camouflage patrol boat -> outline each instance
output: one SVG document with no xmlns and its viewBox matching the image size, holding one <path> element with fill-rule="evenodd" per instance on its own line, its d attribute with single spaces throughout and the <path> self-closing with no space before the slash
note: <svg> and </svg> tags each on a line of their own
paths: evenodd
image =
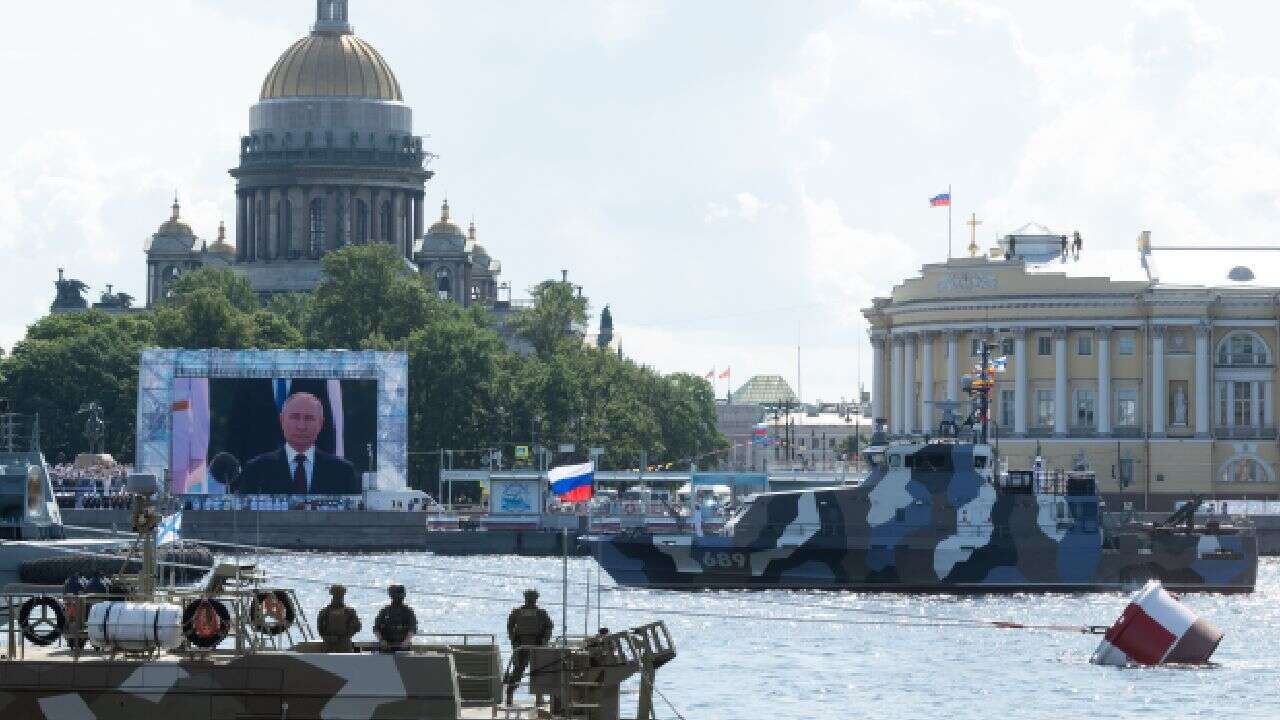
<svg viewBox="0 0 1280 720">
<path fill-rule="evenodd" d="M 331 652 L 313 634 L 303 607 L 291 589 L 270 584 L 252 565 L 219 564 L 205 584 L 194 589 L 157 587 L 155 535 L 160 519 L 151 498 L 159 490 L 154 478 L 135 476 L 130 479 L 142 572 L 113 578 L 103 592 L 64 594 L 60 589 L 5 586 L 7 648 L 0 660 L 0 718 L 63 720 L 133 720 L 150 717 L 189 720 L 459 720 L 465 718 L 546 718 L 612 720 L 620 718 L 620 684 L 638 674 L 641 684 L 635 718 L 651 718 L 656 670 L 677 654 L 664 624 L 654 623 L 617 633 L 553 641 L 549 647 L 531 647 L 529 690 L 551 702 L 503 703 L 501 699 L 501 651 L 493 634 L 415 634 L 401 646 L 356 642 L 349 652 Z"/>
<path fill-rule="evenodd" d="M 1137 587 L 1154 578 L 1171 591 L 1251 592 L 1255 587 L 1258 553 L 1253 527 L 1211 523 L 1194 525 L 1195 501 L 1162 523 L 1107 522 L 1093 473 L 999 472 L 996 454 L 987 439 L 986 416 L 990 378 L 985 349 L 981 374 L 965 383 L 977 406 L 964 425 L 973 428 L 974 442 L 959 441 L 955 419 L 943 420 L 943 440 L 888 444 L 880 436 L 866 454 L 873 470 L 861 485 L 759 494 L 749 501 L 718 533 L 700 537 L 688 534 L 626 533 L 589 539 L 600 566 L 620 585 L 666 588 L 790 588 L 940 592 L 1109 591 Z"/>
</svg>

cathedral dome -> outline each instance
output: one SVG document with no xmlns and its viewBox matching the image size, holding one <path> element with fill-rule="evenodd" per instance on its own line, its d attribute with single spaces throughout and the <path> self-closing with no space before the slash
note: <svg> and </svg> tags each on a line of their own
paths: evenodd
<svg viewBox="0 0 1280 720">
<path fill-rule="evenodd" d="M 189 224 L 180 219 L 180 205 L 176 196 L 175 197 L 170 218 L 159 226 L 158 230 L 144 243 L 144 251 L 149 253 L 154 252 L 178 252 L 183 253 L 191 251 L 195 246 L 197 239 Z"/>
<path fill-rule="evenodd" d="M 226 238 L 226 231 L 225 222 L 221 222 L 219 225 L 218 235 L 216 240 L 208 248 L 209 253 L 232 256 L 235 254 L 235 247 L 228 242 Z"/>
<path fill-rule="evenodd" d="M 400 85 L 390 67 L 377 50 L 348 31 L 317 30 L 294 44 L 283 53 L 264 81 L 260 96 L 263 101 L 283 98 L 318 97 L 356 98 L 390 101 L 403 101 Z"/>
<path fill-rule="evenodd" d="M 425 253 L 461 253 L 466 251 L 467 239 L 460 227 L 450 219 L 450 209 L 447 199 L 442 203 L 441 216 L 439 220 L 431 225 L 424 237 L 422 248 Z"/>
<path fill-rule="evenodd" d="M 442 204 L 441 219 L 429 227 L 428 234 L 434 235 L 463 237 L 462 229 L 450 219 L 450 209 L 447 199 Z"/>
<path fill-rule="evenodd" d="M 180 205 L 178 200 L 175 196 L 174 202 L 171 209 L 172 213 L 170 219 L 166 221 L 158 228 L 157 235 L 168 236 L 187 237 L 194 238 L 194 232 L 188 224 L 180 219 Z"/>
</svg>

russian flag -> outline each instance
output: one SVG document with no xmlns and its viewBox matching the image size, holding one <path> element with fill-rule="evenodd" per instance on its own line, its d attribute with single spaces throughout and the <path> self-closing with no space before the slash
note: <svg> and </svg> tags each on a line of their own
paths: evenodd
<svg viewBox="0 0 1280 720">
<path fill-rule="evenodd" d="M 594 463 L 588 463 L 557 467 L 550 470 L 548 474 L 548 478 L 551 484 L 551 491 L 557 495 L 561 502 L 569 502 L 574 503 L 587 501 L 593 497 L 594 469 Z"/>
<path fill-rule="evenodd" d="M 931 207 L 937 207 L 950 206 L 951 202 L 951 197 L 949 191 L 948 193 L 944 193 L 933 196 L 930 200 Z"/>
</svg>

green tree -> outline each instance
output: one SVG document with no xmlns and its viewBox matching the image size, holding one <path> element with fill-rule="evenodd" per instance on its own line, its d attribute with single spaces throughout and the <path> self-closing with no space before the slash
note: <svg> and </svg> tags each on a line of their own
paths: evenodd
<svg viewBox="0 0 1280 720">
<path fill-rule="evenodd" d="M 496 432 L 500 424 L 497 379 L 504 349 L 502 342 L 495 332 L 480 321 L 478 316 L 451 303 L 432 299 L 425 324 L 398 344 L 409 354 L 411 449 L 420 452 L 433 452 L 439 448 L 472 449 L 485 447 L 497 441 Z"/>
<path fill-rule="evenodd" d="M 714 392 L 711 386 L 704 378 L 684 373 L 676 373 L 656 379 L 655 400 L 667 461 L 686 465 L 690 460 L 705 466 L 715 463 L 716 451 L 726 448 L 727 442 L 717 429 Z"/>
<path fill-rule="evenodd" d="M 599 330 L 596 343 L 598 348 L 605 349 L 609 347 L 613 339 L 613 320 L 610 307 L 606 305 L 601 314 L 599 326 Z"/>
<path fill-rule="evenodd" d="M 302 331 L 285 317 L 269 310 L 260 310 L 252 314 L 251 319 L 254 326 L 253 333 L 253 346 L 262 349 L 300 349 L 306 347 L 306 341 Z"/>
<path fill-rule="evenodd" d="M 565 342 L 581 342 L 581 329 L 587 322 L 588 300 L 576 292 L 575 287 L 564 281 L 545 281 L 532 289 L 533 306 L 517 312 L 511 320 L 510 325 L 517 335 L 532 344 L 536 352 L 546 358 Z"/>
<path fill-rule="evenodd" d="M 312 298 L 309 293 L 297 292 L 274 294 L 266 304 L 266 309 L 277 316 L 304 335 L 311 322 Z"/>
<path fill-rule="evenodd" d="M 429 296 L 419 277 L 408 268 L 404 260 L 392 246 L 382 243 L 360 246 L 349 246 L 326 255 L 323 261 L 325 277 L 312 296 L 308 337 L 316 347 L 361 348 L 366 340 L 375 336 L 392 343 L 407 338 L 414 330 L 425 326 Z"/>
<path fill-rule="evenodd" d="M 98 311 L 48 316 L 30 327 L 26 338 L 16 345 L 12 354 L 4 360 L 0 395 L 11 399 L 15 412 L 40 415 L 42 449 L 52 461 L 68 460 L 87 448 L 83 432 L 86 418 L 77 411 L 91 400 L 101 404 L 106 425 L 105 448 L 119 460 L 130 463 L 134 457 L 138 367 L 141 350 L 150 344 L 151 320 L 144 314 L 115 316 Z"/>
<path fill-rule="evenodd" d="M 228 269 L 203 267 L 183 273 L 169 285 L 170 293 L 164 304 L 181 304 L 192 296 L 202 291 L 209 291 L 213 294 L 225 297 L 231 306 L 242 312 L 249 313 L 256 311 L 261 307 L 258 297 L 245 277 Z"/>
<path fill-rule="evenodd" d="M 239 349 L 255 346 L 257 329 L 253 312 L 240 309 L 233 304 L 232 300 L 214 287 L 201 287 L 180 295 L 176 295 L 154 312 L 157 343 L 162 347 L 198 349 L 207 348 Z"/>
</svg>

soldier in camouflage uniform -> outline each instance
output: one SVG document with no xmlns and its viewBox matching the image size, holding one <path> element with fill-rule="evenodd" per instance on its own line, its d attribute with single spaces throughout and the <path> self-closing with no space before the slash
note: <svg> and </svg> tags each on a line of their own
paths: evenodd
<svg viewBox="0 0 1280 720">
<path fill-rule="evenodd" d="M 381 609 L 376 617 L 374 631 L 381 643 L 384 650 L 401 650 L 409 648 L 412 636 L 418 631 L 416 615 L 411 607 L 404 603 L 406 593 L 404 586 L 396 584 L 387 589 L 392 602 Z"/>
<path fill-rule="evenodd" d="M 317 630 L 324 641 L 325 651 L 331 653 L 347 653 L 356 652 L 351 640 L 361 629 L 361 623 L 355 610 L 344 603 L 346 590 L 344 586 L 336 584 L 330 587 L 331 603 L 320 611 L 317 618 Z"/>
<path fill-rule="evenodd" d="M 508 706 L 512 704 L 515 690 L 519 685 L 531 659 L 531 647 L 544 646 L 550 641 L 554 626 L 553 622 L 545 610 L 537 606 L 539 594 L 536 590 L 530 589 L 524 592 L 525 604 L 514 609 L 509 615 L 507 625 L 508 636 L 513 649 L 512 668 L 506 679 L 506 698 Z"/>
</svg>

